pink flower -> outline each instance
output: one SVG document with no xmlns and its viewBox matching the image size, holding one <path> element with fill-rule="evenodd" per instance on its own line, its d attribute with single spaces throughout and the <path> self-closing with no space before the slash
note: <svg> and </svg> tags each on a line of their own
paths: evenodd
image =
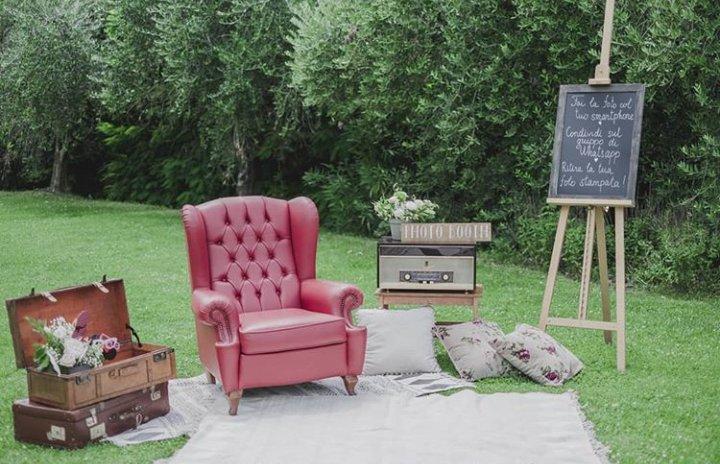
<svg viewBox="0 0 720 464">
<path fill-rule="evenodd" d="M 551 354 L 555 355 L 556 353 L 556 348 L 553 346 L 551 345 L 549 346 L 541 348 Z"/>
<path fill-rule="evenodd" d="M 559 377 L 556 371 L 549 371 L 544 375 L 546 379 L 552 382 L 557 381 Z"/>
<path fill-rule="evenodd" d="M 530 354 L 529 350 L 524 348 L 520 350 L 513 352 L 513 356 L 514 355 L 519 359 L 524 362 L 528 362 L 530 358 Z"/>
</svg>

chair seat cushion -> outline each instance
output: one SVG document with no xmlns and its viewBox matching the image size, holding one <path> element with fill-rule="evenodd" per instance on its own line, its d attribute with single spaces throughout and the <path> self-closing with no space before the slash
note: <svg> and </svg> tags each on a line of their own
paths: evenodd
<svg viewBox="0 0 720 464">
<path fill-rule="evenodd" d="M 341 343 L 346 341 L 347 336 L 344 318 L 336 316 L 294 308 L 247 312 L 239 314 L 239 327 L 241 352 L 245 354 L 256 354 L 277 352 L 310 348 Z"/>
</svg>

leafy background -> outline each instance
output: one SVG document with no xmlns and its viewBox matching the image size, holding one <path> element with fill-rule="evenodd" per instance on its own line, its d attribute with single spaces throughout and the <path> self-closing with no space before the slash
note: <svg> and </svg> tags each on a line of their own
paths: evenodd
<svg viewBox="0 0 720 464">
<path fill-rule="evenodd" d="M 174 206 L 242 192 L 281 196 L 310 195 L 319 205 L 325 227 L 363 235 L 380 231 L 370 203 L 398 183 L 412 193 L 440 203 L 442 220 L 492 220 L 496 237 L 489 250 L 496 259 L 545 267 L 551 250 L 557 210 L 545 204 L 558 85 L 587 82 L 597 61 L 604 0 L 416 0 L 322 1 L 280 0 L 116 0 L 0 0 L 0 189 L 26 189 L 48 186 L 59 141 L 68 141 L 67 190 L 87 196 Z M 636 208 L 630 210 L 627 231 L 628 274 L 635 284 L 691 292 L 720 293 L 720 84 L 716 65 L 720 59 L 720 10 L 714 0 L 648 1 L 617 3 L 611 64 L 614 82 L 638 82 L 647 84 Z M 578 211 L 569 226 L 563 271 L 577 274 L 581 261 L 584 220 Z M 79 65 L 67 66 L 70 51 Z"/>
</svg>

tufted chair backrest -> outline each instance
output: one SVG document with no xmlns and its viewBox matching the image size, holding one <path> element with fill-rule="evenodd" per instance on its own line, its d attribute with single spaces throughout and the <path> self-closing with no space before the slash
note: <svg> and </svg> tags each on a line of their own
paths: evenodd
<svg viewBox="0 0 720 464">
<path fill-rule="evenodd" d="M 240 311 L 247 312 L 300 306 L 300 281 L 315 277 L 315 260 L 318 232 L 318 218 L 316 206 L 308 198 L 298 198 L 288 201 L 265 197 L 254 196 L 221 198 L 196 206 L 186 205 L 183 209 L 183 220 L 185 225 L 189 257 L 192 288 L 210 288 L 231 297 Z"/>
</svg>

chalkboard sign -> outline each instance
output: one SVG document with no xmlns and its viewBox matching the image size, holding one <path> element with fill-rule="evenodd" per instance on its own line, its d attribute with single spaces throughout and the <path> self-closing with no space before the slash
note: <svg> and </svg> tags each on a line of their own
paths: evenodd
<svg viewBox="0 0 720 464">
<path fill-rule="evenodd" d="M 566 85 L 560 87 L 553 153 L 553 160 L 548 199 L 573 199 L 580 203 L 589 199 L 625 200 L 634 205 L 644 94 L 644 84 L 617 84 L 608 86 Z"/>
</svg>

